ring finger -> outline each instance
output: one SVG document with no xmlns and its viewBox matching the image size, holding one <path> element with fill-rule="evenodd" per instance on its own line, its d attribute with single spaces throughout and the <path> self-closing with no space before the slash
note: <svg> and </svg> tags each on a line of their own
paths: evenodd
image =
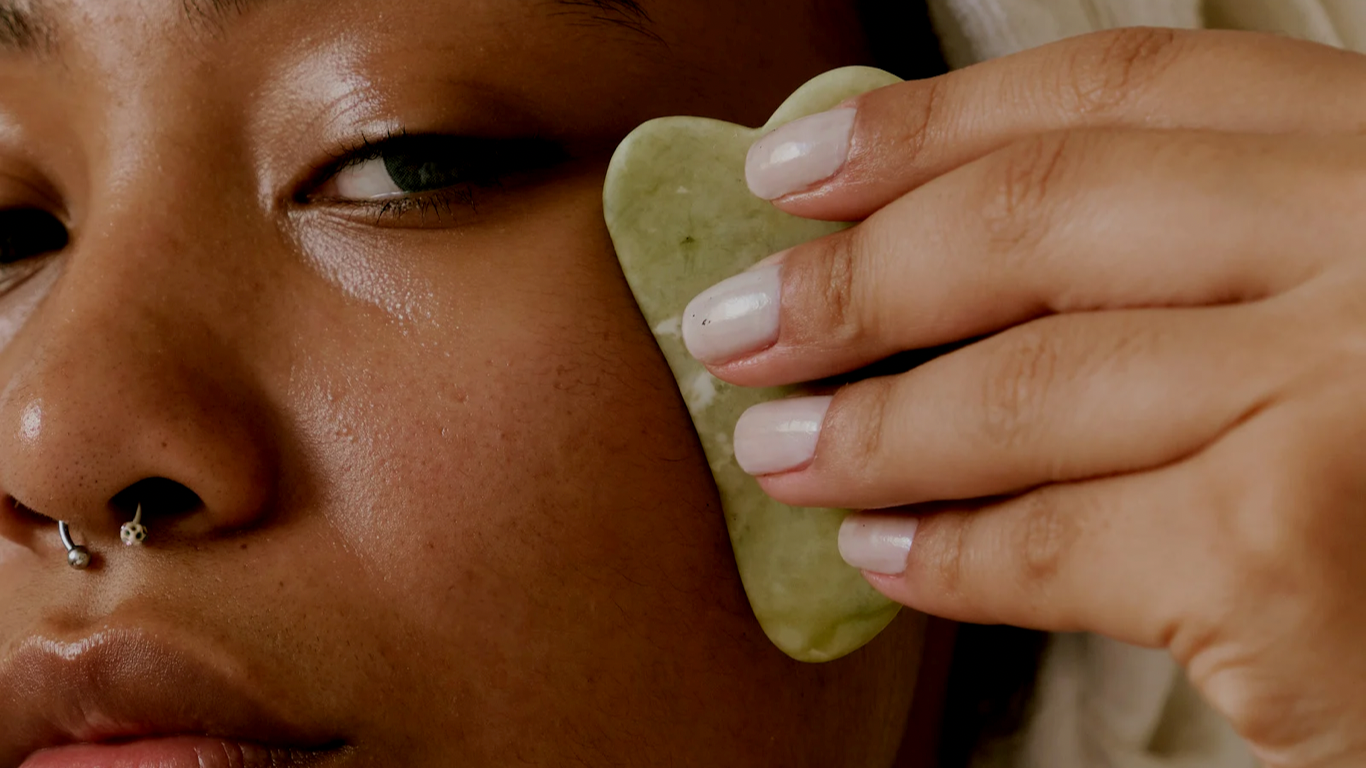
<svg viewBox="0 0 1366 768">
<path fill-rule="evenodd" d="M 1277 343 L 1275 313 L 1261 304 L 1236 307 L 1124 311 L 1050 317 L 1020 326 L 937 359 L 904 374 L 867 380 L 845 387 L 832 398 L 785 399 L 753 407 L 742 416 L 735 430 L 735 457 L 776 499 L 792 505 L 873 509 L 947 499 L 966 499 L 1014 493 L 1044 484 L 1151 468 L 1190 455 L 1260 408 L 1300 369 L 1311 350 Z"/>
</svg>

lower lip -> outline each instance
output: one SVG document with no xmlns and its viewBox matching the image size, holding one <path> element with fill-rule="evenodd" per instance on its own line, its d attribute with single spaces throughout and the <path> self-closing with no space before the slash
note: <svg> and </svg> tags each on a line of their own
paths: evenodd
<svg viewBox="0 0 1366 768">
<path fill-rule="evenodd" d="M 141 740 L 115 745 L 75 745 L 44 750 L 31 755 L 20 768 L 279 768 L 312 764 L 308 753 L 289 749 L 273 748 L 203 737 L 176 737 Z"/>
</svg>

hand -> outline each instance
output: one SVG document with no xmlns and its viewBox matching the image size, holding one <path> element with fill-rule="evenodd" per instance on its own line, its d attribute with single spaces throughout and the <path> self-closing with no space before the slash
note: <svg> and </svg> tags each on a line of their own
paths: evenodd
<svg viewBox="0 0 1366 768">
<path fill-rule="evenodd" d="M 1079 38 L 937 78 L 889 87 L 779 130 L 750 152 L 750 187 L 788 212 L 814 218 L 865 220 L 852 230 L 790 250 L 698 297 L 684 317 L 688 347 L 718 377 L 747 387 L 785 384 L 849 373 L 904 351 L 975 340 L 906 373 L 865 379 L 826 398 L 802 398 L 755 407 L 736 426 L 735 455 L 773 497 L 790 504 L 884 510 L 852 517 L 841 532 L 841 550 L 879 590 L 910 607 L 952 619 L 1063 631 L 1084 630 L 1170 651 L 1209 700 L 1272 766 L 1356 766 L 1366 759 L 1366 57 L 1290 40 L 1245 34 L 1128 30 Z"/>
</svg>

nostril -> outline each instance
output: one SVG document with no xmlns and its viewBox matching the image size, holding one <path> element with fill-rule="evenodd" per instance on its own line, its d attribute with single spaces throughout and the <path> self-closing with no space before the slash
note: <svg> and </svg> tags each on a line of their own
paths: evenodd
<svg viewBox="0 0 1366 768">
<path fill-rule="evenodd" d="M 48 517 L 28 507 L 16 498 L 12 496 L 5 496 L 8 504 L 14 515 L 23 520 L 36 523 L 45 524 L 52 524 L 54 521 Z"/>
<path fill-rule="evenodd" d="M 143 507 L 144 515 L 154 515 L 160 518 L 180 516 L 195 512 L 203 507 L 203 501 L 196 493 L 183 484 L 166 478 L 156 477 L 145 479 L 132 484 L 114 496 L 110 502 L 112 506 L 131 517 L 139 505 Z"/>
<path fill-rule="evenodd" d="M 57 524 L 57 519 L 39 512 L 28 506 L 12 495 L 5 495 L 0 498 L 0 539 L 4 539 L 29 548 L 46 544 L 50 545 L 53 540 L 45 538 Z"/>
</svg>

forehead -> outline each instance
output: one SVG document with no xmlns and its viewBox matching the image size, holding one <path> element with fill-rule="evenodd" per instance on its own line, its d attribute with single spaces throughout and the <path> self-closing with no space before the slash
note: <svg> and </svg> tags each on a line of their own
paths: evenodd
<svg viewBox="0 0 1366 768">
<path fill-rule="evenodd" d="M 509 101 L 550 106 L 556 94 L 546 86 L 558 82 L 560 91 L 601 98 L 631 90 L 629 73 L 652 69 L 669 60 L 669 50 L 656 30 L 661 28 L 642 4 L 629 0 L 223 0 L 0 0 L 0 76 L 54 78 L 78 84 L 82 93 L 112 95 L 127 103 L 137 94 L 198 91 L 198 100 L 223 102 L 234 95 L 256 94 L 261 83 L 283 79 L 348 80 L 348 90 L 367 80 L 374 91 L 401 80 L 410 88 L 422 80 L 438 80 Z"/>
<path fill-rule="evenodd" d="M 165 114 L 212 107 L 260 109 L 258 96 L 307 81 L 350 92 L 433 103 L 459 89 L 462 104 L 481 99 L 606 140 L 649 118 L 670 114 L 693 114 L 758 125 L 794 87 L 823 70 L 863 61 L 862 34 L 849 0 L 479 0 L 0 0 L 0 103 L 12 84 L 27 92 L 20 101 L 68 104 L 74 109 Z"/>
<path fill-rule="evenodd" d="M 45 47 L 59 39 L 62 17 L 85 11 L 84 15 L 98 17 L 101 9 L 123 15 L 130 10 L 155 11 L 157 3 L 62 0 L 0 0 L 0 46 L 11 51 Z M 413 4 L 399 10 L 412 12 L 435 6 L 465 15 L 502 11 L 514 13 L 538 10 L 545 15 L 566 17 L 571 23 L 612 25 L 648 36 L 652 36 L 650 12 L 637 0 L 508 0 L 494 3 L 466 0 L 462 2 Z M 303 5 L 307 0 L 168 0 L 159 4 L 166 10 L 178 10 L 188 24 L 216 27 L 233 18 L 246 15 L 264 6 L 286 4 Z M 332 12 L 344 10 L 348 3 L 344 0 L 329 0 L 323 7 Z M 383 1 L 364 3 L 373 10 L 384 5 Z"/>
<path fill-rule="evenodd" d="M 150 65 L 149 58 L 171 54 L 205 59 L 226 48 L 251 47 L 256 58 L 265 57 L 281 46 L 304 46 L 341 34 L 373 44 L 401 37 L 400 47 L 417 48 L 430 44 L 459 45 L 469 55 L 497 49 L 508 59 L 527 53 L 517 43 L 566 49 L 595 37 L 595 43 L 579 45 L 579 50 L 591 58 L 597 50 L 659 39 L 648 10 L 633 0 L 289 0 L 0 0 L 0 55 L 63 60 L 66 65 L 82 63 L 92 52 L 100 65 L 123 58 Z"/>
</svg>

